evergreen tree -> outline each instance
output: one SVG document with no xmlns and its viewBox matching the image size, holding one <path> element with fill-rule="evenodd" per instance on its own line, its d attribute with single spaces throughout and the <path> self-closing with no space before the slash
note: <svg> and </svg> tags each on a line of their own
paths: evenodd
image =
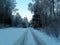
<svg viewBox="0 0 60 45">
<path fill-rule="evenodd" d="M 7 25 L 11 25 L 12 21 L 11 23 L 12 13 L 12 12 L 15 8 L 15 2 L 16 4 L 15 0 L 1 0 L 0 3 L 0 15 L 1 19 L 0 17 L 0 23 L 7 24 Z"/>
<path fill-rule="evenodd" d="M 31 22 L 33 26 L 33 27 L 37 28 L 41 26 L 41 24 L 43 28 L 44 27 L 48 28 L 45 30 L 44 31 L 50 35 L 52 35 L 56 37 L 58 37 L 58 32 L 56 26 L 57 28 L 57 22 L 60 22 L 58 21 L 59 19 L 57 18 L 60 18 L 57 14 L 60 14 L 58 13 L 60 9 L 57 8 L 57 10 L 55 6 L 56 6 L 56 2 L 58 4 L 57 2 L 59 2 L 59 0 L 32 0 L 36 2 L 32 3 L 31 2 L 28 6 L 30 7 L 28 8 L 32 13 L 33 11 L 34 16 L 33 14 L 32 22 Z M 55 14 L 56 10 L 55 12 L 55 8 L 58 12 Z M 57 7 L 59 7 L 58 5 Z M 39 22 L 39 23 L 38 24 L 38 22 Z M 46 26 L 47 26 L 48 27 L 46 27 Z M 50 28 L 50 29 L 49 30 L 49 28 Z"/>
<path fill-rule="evenodd" d="M 22 27 L 28 27 L 29 25 L 27 17 L 24 17 L 23 21 L 22 19 Z"/>
<path fill-rule="evenodd" d="M 22 19 L 19 13 L 16 13 L 15 22 L 15 26 L 20 27 L 22 27 Z"/>
<path fill-rule="evenodd" d="M 41 15 L 42 13 L 41 14 L 42 9 L 40 5 L 39 0 L 37 0 L 34 5 L 33 8 L 33 10 L 32 10 L 34 14 L 32 20 L 32 24 L 34 28 L 42 27 Z M 29 7 L 31 4 L 30 2 Z"/>
</svg>

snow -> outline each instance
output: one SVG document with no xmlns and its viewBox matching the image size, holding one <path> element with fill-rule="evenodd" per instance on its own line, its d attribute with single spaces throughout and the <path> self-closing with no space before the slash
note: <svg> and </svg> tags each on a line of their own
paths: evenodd
<svg viewBox="0 0 60 45">
<path fill-rule="evenodd" d="M 32 28 L 7 28 L 3 29 L 0 29 L 0 45 L 60 45 L 60 42 L 57 42 L 55 38 L 51 37 L 50 37 L 44 33 L 39 31 Z"/>
<path fill-rule="evenodd" d="M 32 34 L 31 33 L 30 28 L 27 35 L 27 40 L 26 38 L 27 42 L 26 40 L 26 45 L 37 45 Z"/>
<path fill-rule="evenodd" d="M 60 42 L 57 42 L 55 38 L 51 37 L 50 37 L 44 33 L 42 32 L 36 31 L 38 30 L 33 30 L 34 33 L 35 31 L 35 35 L 40 38 L 48 45 L 60 45 Z"/>
<path fill-rule="evenodd" d="M 16 28 L 18 29 L 14 28 L 8 28 L 10 29 L 6 28 L 8 29 L 0 29 L 0 45 L 12 45 L 22 34 L 26 31 L 24 29 Z"/>
</svg>

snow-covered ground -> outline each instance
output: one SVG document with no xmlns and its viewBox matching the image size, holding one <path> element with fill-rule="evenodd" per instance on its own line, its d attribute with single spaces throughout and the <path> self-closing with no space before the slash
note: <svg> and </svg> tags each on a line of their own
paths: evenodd
<svg viewBox="0 0 60 45">
<path fill-rule="evenodd" d="M 47 36 L 46 34 L 32 28 L 7 28 L 3 29 L 0 29 L 0 45 L 60 45 L 60 42 L 57 42 L 55 38 Z"/>
</svg>

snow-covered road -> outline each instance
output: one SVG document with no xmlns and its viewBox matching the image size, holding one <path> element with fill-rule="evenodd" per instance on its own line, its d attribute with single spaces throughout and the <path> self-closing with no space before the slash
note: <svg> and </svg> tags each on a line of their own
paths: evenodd
<svg viewBox="0 0 60 45">
<path fill-rule="evenodd" d="M 47 36 L 46 34 L 32 28 L 7 28 L 3 29 L 0 29 L 0 45 L 60 45 L 60 42 L 56 42 L 55 38 Z"/>
</svg>

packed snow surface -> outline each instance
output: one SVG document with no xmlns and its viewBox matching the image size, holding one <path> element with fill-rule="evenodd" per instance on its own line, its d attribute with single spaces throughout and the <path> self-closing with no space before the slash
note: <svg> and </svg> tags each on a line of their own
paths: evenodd
<svg viewBox="0 0 60 45">
<path fill-rule="evenodd" d="M 44 33 L 39 31 L 32 28 L 3 28 L 5 29 L 0 29 L 0 45 L 60 45 L 60 42 L 57 42 L 55 38 L 51 37 L 50 37 Z M 42 29 L 41 28 L 41 30 L 42 30 Z"/>
</svg>

